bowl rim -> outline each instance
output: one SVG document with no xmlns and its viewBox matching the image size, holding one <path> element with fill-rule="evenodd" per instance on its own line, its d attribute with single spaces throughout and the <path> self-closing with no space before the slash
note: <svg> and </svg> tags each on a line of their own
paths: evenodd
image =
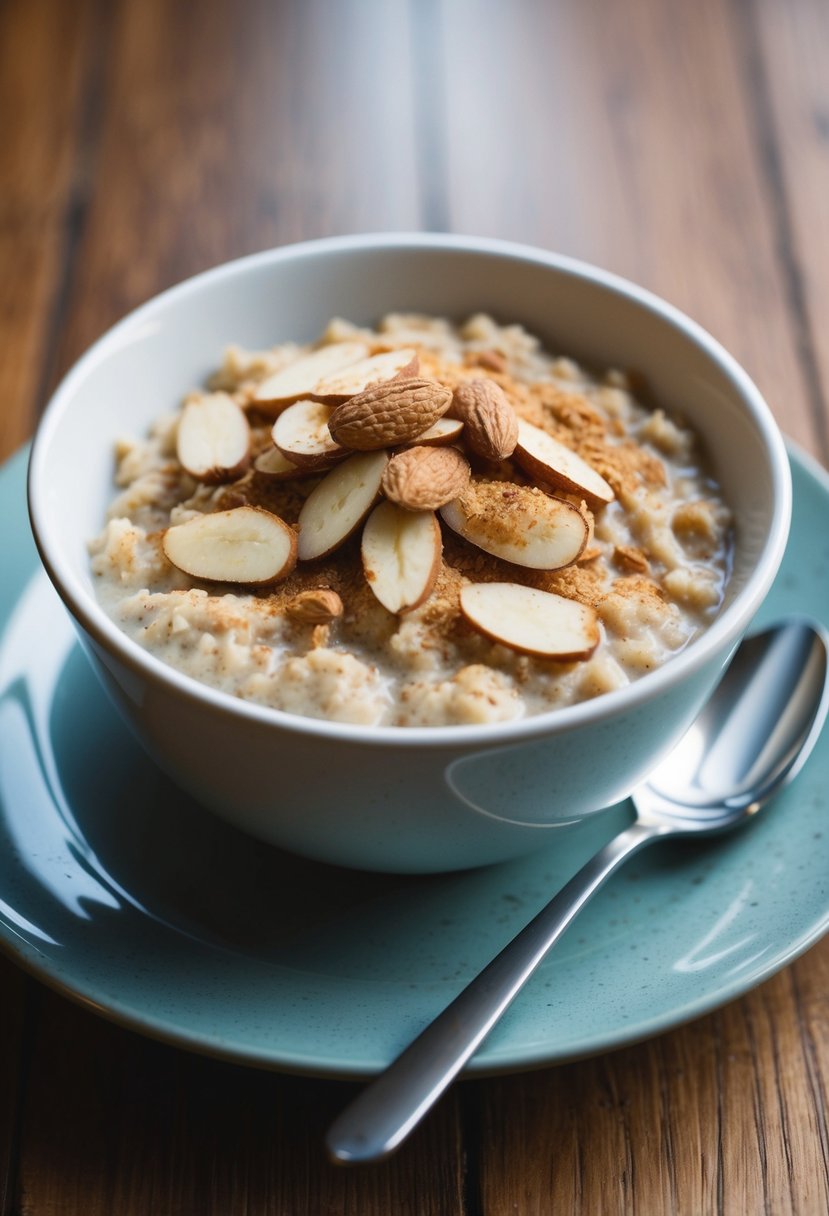
<svg viewBox="0 0 829 1216">
<path fill-rule="evenodd" d="M 186 279 L 153 296 L 106 330 L 67 371 L 47 403 L 32 443 L 27 478 L 27 501 L 31 528 L 42 563 L 66 607 L 91 640 L 140 677 L 162 685 L 180 699 L 268 727 L 354 745 L 467 750 L 472 745 L 500 746 L 518 743 L 601 723 L 636 708 L 673 688 L 738 641 L 771 586 L 786 547 L 791 514 L 791 474 L 783 438 L 766 401 L 746 371 L 707 330 L 667 301 L 621 276 L 575 258 L 529 245 L 494 238 L 419 232 L 381 232 L 321 238 L 280 246 L 221 263 Z M 358 725 L 302 716 L 241 699 L 197 680 L 146 651 L 117 626 L 75 573 L 73 565 L 51 541 L 40 489 L 53 433 L 83 379 L 156 311 L 200 292 L 203 287 L 265 266 L 346 252 L 372 253 L 383 250 L 398 252 L 422 250 L 468 253 L 536 265 L 589 282 L 639 305 L 681 331 L 730 379 L 752 418 L 768 455 L 772 479 L 772 517 L 760 557 L 744 586 L 702 634 L 658 668 L 626 686 L 583 702 L 500 723 L 436 726 Z"/>
</svg>

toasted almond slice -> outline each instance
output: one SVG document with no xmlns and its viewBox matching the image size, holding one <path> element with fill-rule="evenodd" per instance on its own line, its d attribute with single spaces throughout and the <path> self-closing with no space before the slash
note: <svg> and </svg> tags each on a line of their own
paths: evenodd
<svg viewBox="0 0 829 1216">
<path fill-rule="evenodd" d="M 365 576 L 376 598 L 392 613 L 406 613 L 419 606 L 429 595 L 434 585 L 440 566 L 442 547 L 440 529 L 434 513 L 430 511 L 410 511 L 385 500 L 375 508 L 364 526 L 361 547 L 362 560 Z"/>
<path fill-rule="evenodd" d="M 311 394 L 321 380 L 338 372 L 349 365 L 365 359 L 369 348 L 362 342 L 342 342 L 323 346 L 309 355 L 300 358 L 261 382 L 254 391 L 252 403 L 257 409 L 276 414 L 292 403 Z"/>
<path fill-rule="evenodd" d="M 331 408 L 315 401 L 303 400 L 290 405 L 278 418 L 272 429 L 272 437 L 275 445 L 287 460 L 302 468 L 311 469 L 324 468 L 347 456 L 347 451 L 334 441 L 329 430 L 328 423 L 332 412 Z"/>
<path fill-rule="evenodd" d="M 513 583 L 480 583 L 464 585 L 460 594 L 460 610 L 472 626 L 490 638 L 523 654 L 570 661 L 588 658 L 593 653 L 600 639 L 596 613 L 592 608 L 556 594 Z"/>
<path fill-rule="evenodd" d="M 405 446 L 448 446 L 459 440 L 465 426 L 460 419 L 441 417 L 425 431 L 408 442 Z"/>
<path fill-rule="evenodd" d="M 519 420 L 518 442 L 512 457 L 528 472 L 537 478 L 569 492 L 583 497 L 592 509 L 598 509 L 612 501 L 615 496 L 613 489 L 602 476 L 577 454 L 543 430 L 523 420 Z"/>
<path fill-rule="evenodd" d="M 419 360 L 415 348 L 401 348 L 371 356 L 349 366 L 342 371 L 326 377 L 320 381 L 309 395 L 330 405 L 340 404 L 372 385 L 382 383 L 392 379 L 416 376 L 419 368 Z"/>
<path fill-rule="evenodd" d="M 195 517 L 166 531 L 162 543 L 165 554 L 174 565 L 189 575 L 203 580 L 257 586 L 268 585 L 276 582 L 290 573 L 296 563 L 297 541 L 295 532 L 276 515 L 258 507 L 242 506 L 232 509 Z"/>
<path fill-rule="evenodd" d="M 588 526 L 581 513 L 567 502 L 549 496 L 536 488 L 522 487 L 506 482 L 474 482 L 461 496 L 440 509 L 441 518 L 457 533 L 486 552 L 517 565 L 534 569 L 550 570 L 560 568 L 576 561 L 587 544 Z"/>
<path fill-rule="evenodd" d="M 278 448 L 272 446 L 259 454 L 254 461 L 253 466 L 254 470 L 264 476 L 276 480 L 287 480 L 308 475 L 314 471 L 307 468 L 302 468 L 286 458 Z"/>
<path fill-rule="evenodd" d="M 244 412 L 229 395 L 222 391 L 189 400 L 182 411 L 177 432 L 177 456 L 182 466 L 191 476 L 203 482 L 216 483 L 234 479 L 242 473 L 248 464 L 250 452 L 250 428 Z"/>
<path fill-rule="evenodd" d="M 388 460 L 386 452 L 357 453 L 329 473 L 311 493 L 305 502 L 299 516 L 298 557 L 304 561 L 312 560 L 326 555 L 343 543 L 361 523 L 379 496 L 381 483 Z"/>
</svg>

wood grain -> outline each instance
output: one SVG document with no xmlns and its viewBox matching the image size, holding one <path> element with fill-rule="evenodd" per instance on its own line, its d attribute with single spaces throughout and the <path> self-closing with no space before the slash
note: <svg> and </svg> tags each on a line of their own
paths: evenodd
<svg viewBox="0 0 829 1216">
<path fill-rule="evenodd" d="M 59 362 L 63 369 L 115 319 L 163 287 L 224 260 L 284 242 L 347 231 L 420 226 L 407 8 L 401 0 L 375 7 L 352 2 L 331 5 L 322 0 L 274 5 L 266 0 L 250 0 L 240 8 L 223 0 L 205 0 L 197 8 L 149 0 L 116 4 L 107 49 L 108 70 L 100 102 L 104 113 L 94 181 L 79 239 L 66 324 Z M 383 47 L 396 48 L 393 56 L 378 52 Z"/>
<path fill-rule="evenodd" d="M 753 114 L 754 99 L 746 91 L 745 51 L 727 5 L 718 0 L 608 3 L 525 4 L 517 21 L 512 7 L 493 0 L 458 0 L 444 8 L 448 106 L 446 127 L 449 207 L 455 229 L 530 240 L 603 265 L 648 286 L 691 314 L 725 344 L 751 372 L 786 429 L 810 449 L 822 440 L 798 352 L 798 334 L 787 306 L 786 282 Z"/>
<path fill-rule="evenodd" d="M 11 1211 L 17 1182 L 18 1157 L 21 1127 L 20 1122 L 24 1087 L 27 1080 L 28 1042 L 26 1032 L 26 1002 L 27 982 L 22 972 L 5 959 L 0 959 L 0 1214 L 4 1216 Z"/>
<path fill-rule="evenodd" d="M 829 75 L 825 54 L 829 41 L 829 7 L 820 0 L 801 0 L 796 4 L 759 0 L 743 9 L 744 43 L 755 46 L 756 93 L 768 96 L 768 135 L 766 153 L 775 189 L 780 228 L 791 232 L 788 304 L 797 328 L 799 353 L 820 438 L 823 463 L 829 463 L 829 201 Z"/>
<path fill-rule="evenodd" d="M 263 1216 L 321 1216 L 328 1213 L 400 1213 L 409 1216 L 454 1216 L 463 1212 L 458 1102 L 453 1096 L 394 1160 L 367 1171 L 346 1171 L 327 1164 L 321 1144 L 325 1129 L 351 1092 L 352 1086 L 246 1070 L 181 1052 L 111 1026 L 51 995 L 46 1000 L 28 1089 L 25 1136 L 20 1158 L 20 1205 L 25 1214 L 58 1213 L 62 1216 L 142 1216 L 220 1216 L 248 1211 Z"/>
<path fill-rule="evenodd" d="M 74 6 L 63 6 L 53 0 L 7 0 L 0 8 L 0 113 L 3 117 L 0 144 L 0 421 L 0 461 L 10 454 L 31 432 L 43 392 L 46 367 L 52 353 L 68 244 L 72 238 L 73 211 L 82 169 L 77 155 L 84 114 L 85 84 L 92 67 L 88 44 L 91 36 L 91 3 L 85 0 Z"/>
</svg>

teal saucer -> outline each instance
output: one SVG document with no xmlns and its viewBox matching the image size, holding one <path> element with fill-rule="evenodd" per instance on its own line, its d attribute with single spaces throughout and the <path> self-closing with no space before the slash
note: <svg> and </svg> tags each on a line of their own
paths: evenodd
<svg viewBox="0 0 829 1216">
<path fill-rule="evenodd" d="M 68 617 L 37 562 L 24 511 L 25 452 L 0 470 L 0 511 L 6 522 L 4 570 L 0 591 L 0 947 L 41 980 L 116 1022 L 185 1047 L 257 1066 L 332 1076 L 363 1076 L 380 1070 L 547 900 L 628 815 L 624 805 L 594 817 L 533 856 L 483 870 L 422 878 L 360 874 L 303 861 L 247 838 L 215 819 L 178 790 L 152 765 L 113 711 L 77 644 Z M 720 841 L 657 847 L 633 861 L 598 895 L 539 971 L 471 1064 L 469 1071 L 482 1074 L 546 1065 L 605 1050 L 658 1033 L 733 999 L 789 963 L 829 928 L 829 732 L 796 780 L 755 823 Z M 829 477 L 809 459 L 792 454 L 795 502 L 792 537 L 783 566 L 758 624 L 795 611 L 829 622 Z"/>
</svg>

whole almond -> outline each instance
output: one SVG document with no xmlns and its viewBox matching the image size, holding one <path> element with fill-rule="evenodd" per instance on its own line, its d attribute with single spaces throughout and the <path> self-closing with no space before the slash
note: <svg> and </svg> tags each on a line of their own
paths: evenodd
<svg viewBox="0 0 829 1216">
<path fill-rule="evenodd" d="M 321 625 L 328 624 L 342 615 L 344 608 L 341 598 L 336 592 L 328 588 L 314 588 L 297 594 L 286 606 L 286 615 L 291 619 L 302 624 Z"/>
<path fill-rule="evenodd" d="M 492 380 L 474 379 L 462 383 L 455 389 L 452 405 L 452 415 L 464 422 L 464 439 L 471 452 L 488 460 L 499 461 L 511 456 L 518 440 L 518 419 L 502 388 Z"/>
<path fill-rule="evenodd" d="M 445 414 L 452 400 L 452 391 L 435 381 L 417 378 L 390 381 L 368 388 L 335 408 L 328 422 L 330 434 L 338 445 L 360 451 L 372 451 L 406 442 L 423 433 Z"/>
<path fill-rule="evenodd" d="M 412 510 L 436 510 L 462 494 L 470 479 L 470 466 L 462 453 L 453 447 L 416 446 L 407 449 L 392 457 L 384 472 L 381 488 L 386 497 L 399 505 Z"/>
</svg>

